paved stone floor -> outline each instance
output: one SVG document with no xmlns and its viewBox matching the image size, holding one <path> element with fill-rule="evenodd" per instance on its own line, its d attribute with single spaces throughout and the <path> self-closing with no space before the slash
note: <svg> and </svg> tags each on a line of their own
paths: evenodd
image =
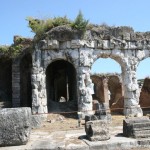
<svg viewBox="0 0 150 150">
<path fill-rule="evenodd" d="M 84 129 L 75 130 L 65 131 L 58 131 L 50 133 L 51 132 L 46 132 L 35 130 L 33 130 L 30 137 L 30 141 L 25 145 L 20 146 L 0 147 L 1 150 L 33 150 L 40 149 L 44 150 L 48 149 L 50 150 L 54 150 L 58 149 L 58 150 L 62 149 L 61 150 L 67 149 L 65 150 L 73 150 L 71 149 L 78 150 L 125 150 L 130 149 L 134 150 L 138 149 L 142 150 L 146 150 L 150 149 L 150 147 L 148 148 L 144 148 L 144 146 L 146 146 L 150 144 L 150 139 L 143 139 L 135 140 L 137 139 L 127 138 L 122 136 L 122 126 L 119 126 L 111 128 L 110 127 L 111 137 L 109 140 L 105 141 L 92 142 L 88 141 L 85 137 L 85 133 Z M 138 145 L 139 144 L 143 145 L 142 147 Z"/>
</svg>

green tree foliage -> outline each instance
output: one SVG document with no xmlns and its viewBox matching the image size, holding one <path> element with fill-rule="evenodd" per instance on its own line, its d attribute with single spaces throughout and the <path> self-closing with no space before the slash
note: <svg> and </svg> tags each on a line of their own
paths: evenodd
<svg viewBox="0 0 150 150">
<path fill-rule="evenodd" d="M 74 22 L 73 22 L 71 26 L 72 26 L 73 29 L 82 30 L 84 31 L 84 29 L 85 31 L 89 21 L 84 19 L 83 15 L 81 11 L 79 11 L 79 13 L 76 18 Z"/>
<path fill-rule="evenodd" d="M 22 45 L 12 45 L 10 46 L 0 46 L 0 53 L 1 53 L 5 54 L 3 55 L 8 57 L 11 58 L 15 58 L 16 57 L 20 54 L 23 47 Z"/>
<path fill-rule="evenodd" d="M 44 33 L 55 27 L 63 25 L 67 25 L 71 24 L 71 22 L 66 16 L 64 17 L 56 17 L 52 19 L 51 18 L 49 19 L 43 20 L 35 19 L 31 17 L 29 17 L 25 20 L 29 21 L 29 26 L 36 35 L 37 38 L 38 36 L 38 39 L 42 39 L 44 37 Z"/>
<path fill-rule="evenodd" d="M 72 29 L 80 30 L 85 31 L 88 23 L 88 20 L 85 20 L 80 10 L 79 13 L 76 18 L 75 21 L 70 21 L 66 16 L 62 17 L 56 17 L 44 20 L 36 19 L 32 17 L 29 17 L 26 19 L 29 23 L 29 27 L 31 28 L 32 32 L 34 32 L 36 36 L 37 40 L 40 39 L 44 38 L 44 33 L 45 33 L 53 28 L 58 26 L 67 25 L 71 27 L 72 27 Z"/>
</svg>

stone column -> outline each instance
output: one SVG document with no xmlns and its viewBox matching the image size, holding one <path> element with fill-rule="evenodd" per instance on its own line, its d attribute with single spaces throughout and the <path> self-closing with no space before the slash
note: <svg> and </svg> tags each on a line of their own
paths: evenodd
<svg viewBox="0 0 150 150">
<path fill-rule="evenodd" d="M 110 93 L 109 89 L 108 88 L 108 79 L 107 78 L 103 78 L 102 82 L 103 84 L 104 100 L 104 107 L 108 113 L 109 111 L 110 113 L 109 107 Z"/>
<path fill-rule="evenodd" d="M 143 116 L 143 113 L 141 108 L 139 104 L 139 89 L 137 81 L 136 74 L 137 62 L 135 58 L 127 58 L 129 59 L 125 61 L 127 61 L 127 65 L 126 70 L 123 71 L 123 76 L 124 92 L 124 113 L 126 116 L 137 117 Z"/>
<path fill-rule="evenodd" d="M 94 84 L 93 84 L 91 79 L 90 78 L 90 72 L 91 68 L 90 70 L 91 65 L 93 62 L 92 56 L 93 50 L 91 49 L 79 49 L 79 57 L 80 55 L 79 60 L 80 60 L 79 63 L 80 67 L 79 65 L 79 78 L 78 82 L 79 88 L 79 101 L 78 99 L 79 105 L 79 111 L 83 112 L 82 113 L 82 117 L 84 118 L 86 114 L 93 114 L 92 107 L 93 109 L 92 102 L 92 94 L 94 94 L 94 90 L 93 88 Z"/>
<path fill-rule="evenodd" d="M 12 107 L 20 107 L 20 61 L 19 59 L 15 59 L 12 64 Z"/>
<path fill-rule="evenodd" d="M 45 73 L 44 68 L 43 68 L 41 64 L 42 64 L 41 61 L 41 50 L 37 50 L 39 49 L 35 50 L 32 56 L 33 64 L 31 79 L 32 87 L 32 110 L 33 114 L 43 114 L 48 112 L 47 109 L 47 101 L 46 90 Z"/>
<path fill-rule="evenodd" d="M 104 102 L 108 104 L 109 104 L 110 96 L 110 95 L 108 87 L 108 79 L 107 78 L 103 78 L 102 83 L 103 81 L 103 85 L 104 97 Z"/>
</svg>

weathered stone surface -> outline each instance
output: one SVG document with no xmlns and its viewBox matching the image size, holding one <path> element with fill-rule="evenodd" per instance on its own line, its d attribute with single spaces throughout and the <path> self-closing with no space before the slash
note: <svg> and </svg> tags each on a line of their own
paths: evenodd
<svg viewBox="0 0 150 150">
<path fill-rule="evenodd" d="M 88 139 L 92 141 L 102 141 L 110 139 L 108 124 L 108 122 L 104 120 L 96 120 L 92 121 L 89 121 L 85 122 L 85 128 L 86 134 Z"/>
<path fill-rule="evenodd" d="M 31 127 L 34 128 L 38 128 L 42 126 L 43 121 L 45 121 L 47 117 L 46 113 L 45 115 L 39 114 L 37 115 L 35 114 L 31 116 Z"/>
<path fill-rule="evenodd" d="M 30 136 L 31 126 L 31 109 L 26 107 L 22 108 L 15 108 L 1 109 L 0 112 L 0 146 L 18 145 L 26 144 L 28 141 Z"/>
<path fill-rule="evenodd" d="M 92 94 L 94 94 L 94 92 L 93 88 L 94 84 L 93 85 L 91 78 L 90 80 L 90 75 L 89 68 L 87 67 L 83 67 L 81 70 L 81 72 L 80 77 L 78 82 L 79 82 L 80 101 L 79 106 L 80 104 L 79 108 L 80 106 L 80 111 L 82 111 L 82 114 L 83 118 L 84 118 L 86 114 L 93 114 L 92 107 Z"/>
<path fill-rule="evenodd" d="M 45 76 L 47 67 L 53 62 L 59 60 L 64 60 L 72 63 L 76 70 L 77 74 L 77 81 L 78 105 L 79 110 L 83 112 L 84 114 L 93 113 L 92 110 L 92 83 L 87 86 L 87 81 L 86 76 L 91 73 L 91 67 L 95 61 L 99 58 L 112 58 L 120 64 L 122 72 L 121 74 L 122 80 L 123 88 L 124 98 L 124 102 L 122 102 L 119 94 L 111 99 L 115 99 L 115 107 L 124 107 L 124 111 L 123 111 L 126 116 L 142 116 L 143 114 L 139 104 L 139 86 L 138 88 L 136 73 L 139 62 L 144 59 L 150 56 L 150 42 L 149 38 L 150 36 L 149 32 L 145 33 L 134 32 L 134 30 L 130 27 L 123 26 L 121 27 L 110 27 L 106 25 L 98 26 L 97 25 L 93 26 L 83 34 L 82 32 L 73 29 L 69 26 L 63 25 L 65 26 L 61 26 L 53 28 L 45 34 L 45 39 L 35 45 L 35 50 L 32 55 L 33 60 L 32 63 L 33 68 L 32 75 L 32 88 L 33 107 L 34 112 L 41 112 L 46 109 L 47 104 L 46 87 Z M 88 82 L 92 82 L 89 79 L 88 78 Z M 43 89 L 46 91 L 42 93 Z M 37 92 L 34 92 L 36 88 Z"/>
<path fill-rule="evenodd" d="M 123 121 L 123 135 L 127 137 L 141 138 L 145 138 L 150 137 L 150 119 L 147 117 L 135 117 L 137 118 L 133 118 L 125 119 Z"/>
<path fill-rule="evenodd" d="M 48 40 L 47 44 L 49 49 L 59 49 L 59 42 L 56 40 Z"/>
</svg>

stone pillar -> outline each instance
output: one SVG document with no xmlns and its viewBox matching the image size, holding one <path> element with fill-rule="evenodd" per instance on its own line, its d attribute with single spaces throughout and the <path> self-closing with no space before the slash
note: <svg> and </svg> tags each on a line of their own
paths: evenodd
<svg viewBox="0 0 150 150">
<path fill-rule="evenodd" d="M 102 83 L 103 81 L 103 85 L 104 99 L 104 107 L 106 110 L 106 111 L 110 113 L 109 106 L 110 94 L 111 94 L 108 88 L 108 78 L 103 78 Z"/>
<path fill-rule="evenodd" d="M 108 79 L 107 78 L 103 78 L 102 82 L 103 80 L 103 84 L 104 98 L 104 102 L 108 104 L 109 104 L 110 97 L 110 93 L 108 87 Z"/>
<path fill-rule="evenodd" d="M 94 88 L 93 90 L 94 84 L 93 85 L 92 80 L 90 78 L 90 70 L 91 70 L 90 68 L 93 62 L 92 56 L 93 50 L 89 49 L 80 49 L 79 52 L 79 57 L 80 55 L 79 60 L 80 60 L 79 65 L 80 63 L 79 70 L 79 78 L 78 82 L 79 88 L 79 101 L 78 99 L 79 105 L 79 111 L 83 112 L 82 113 L 82 116 L 84 119 L 85 115 L 89 114 L 93 114 L 92 108 L 93 110 L 92 102 L 93 98 L 92 100 L 92 94 L 94 94 Z"/>
<path fill-rule="evenodd" d="M 135 58 L 128 58 L 127 62 L 128 66 L 127 64 L 126 70 L 123 71 L 123 76 L 124 92 L 124 113 L 126 116 L 137 117 L 143 116 L 143 113 L 141 108 L 139 104 L 139 87 L 137 81 L 136 74 L 137 62 Z"/>
<path fill-rule="evenodd" d="M 13 61 L 12 66 L 12 107 L 20 107 L 20 61 L 21 60 L 17 59 Z"/>
<path fill-rule="evenodd" d="M 93 105 L 92 107 L 92 102 L 93 86 L 94 86 L 90 78 L 89 80 L 88 78 L 90 70 L 87 66 L 87 69 L 86 67 L 82 68 L 84 67 L 80 68 L 78 69 L 80 69 L 79 84 L 79 110 L 84 114 L 90 114 L 94 113 L 92 111 Z M 88 81 L 86 80 L 88 79 Z"/>
<path fill-rule="evenodd" d="M 47 109 L 47 100 L 46 91 L 45 72 L 43 66 L 42 68 L 41 57 L 41 50 L 35 50 L 32 56 L 33 64 L 31 79 L 32 87 L 32 113 L 35 114 L 43 114 L 48 112 Z"/>
</svg>

